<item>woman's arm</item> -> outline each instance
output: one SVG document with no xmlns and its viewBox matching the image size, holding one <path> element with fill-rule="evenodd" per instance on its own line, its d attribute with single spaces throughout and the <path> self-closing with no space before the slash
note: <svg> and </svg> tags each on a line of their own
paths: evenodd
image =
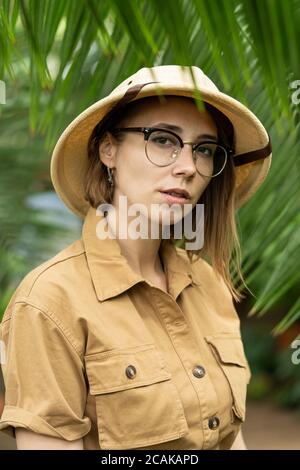
<svg viewBox="0 0 300 470">
<path fill-rule="evenodd" d="M 15 432 L 16 436 L 17 449 L 20 450 L 83 450 L 83 440 L 82 438 L 75 441 L 69 441 L 36 433 L 24 428 L 16 428 Z"/>
<path fill-rule="evenodd" d="M 243 438 L 242 431 L 239 431 L 233 444 L 232 445 L 231 450 L 247 450 L 247 448 Z"/>
</svg>

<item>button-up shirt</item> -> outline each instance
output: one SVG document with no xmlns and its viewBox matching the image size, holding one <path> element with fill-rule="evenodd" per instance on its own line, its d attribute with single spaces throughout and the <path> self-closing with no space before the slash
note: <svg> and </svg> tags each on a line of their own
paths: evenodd
<svg viewBox="0 0 300 470">
<path fill-rule="evenodd" d="M 90 208 L 83 224 L 82 237 L 25 276 L 12 296 L 1 323 L 2 368 L 5 385 L 5 404 L 0 423 L 0 427 L 13 435 L 15 427 L 23 427 L 37 433 L 70 441 L 83 438 L 84 449 L 229 449 L 245 419 L 246 392 L 251 373 L 244 351 L 240 329 L 240 323 L 229 289 L 204 258 L 191 263 L 185 250 L 176 246 L 169 240 L 162 240 L 160 254 L 168 285 L 168 293 L 152 284 L 131 268 L 116 238 L 105 237 L 104 218 L 94 208 Z"/>
</svg>

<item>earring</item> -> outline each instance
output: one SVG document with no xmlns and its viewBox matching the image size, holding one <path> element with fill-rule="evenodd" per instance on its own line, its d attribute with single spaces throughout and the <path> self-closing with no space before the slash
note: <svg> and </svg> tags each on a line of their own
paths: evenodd
<svg viewBox="0 0 300 470">
<path fill-rule="evenodd" d="M 108 181 L 111 186 L 113 186 L 114 183 L 113 178 L 113 170 L 108 167 L 107 166 L 108 177 Z"/>
</svg>

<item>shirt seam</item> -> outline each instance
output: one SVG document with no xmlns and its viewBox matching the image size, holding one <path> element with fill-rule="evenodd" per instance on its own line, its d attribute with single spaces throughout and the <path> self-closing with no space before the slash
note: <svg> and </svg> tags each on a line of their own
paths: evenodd
<svg viewBox="0 0 300 470">
<path fill-rule="evenodd" d="M 45 273 L 48 270 L 58 264 L 69 260 L 72 258 L 78 257 L 84 254 L 85 253 L 85 249 L 82 249 L 81 252 L 73 255 L 69 255 L 69 256 L 63 259 L 57 260 L 57 261 L 52 263 L 51 265 L 44 268 L 41 272 L 37 274 L 36 278 L 34 279 L 27 295 L 28 296 L 29 296 L 35 284 L 41 275 Z"/>
<path fill-rule="evenodd" d="M 46 318 L 54 323 L 57 327 L 60 332 L 65 338 L 72 347 L 76 353 L 76 354 L 79 358 L 83 366 L 83 358 L 82 360 L 83 353 L 82 353 L 78 350 L 76 344 L 75 346 L 76 341 L 74 341 L 71 334 L 69 330 L 62 325 L 60 321 L 55 315 L 54 313 L 48 310 L 46 311 L 35 304 L 32 301 L 19 299 L 14 303 L 17 304 L 23 304 L 28 305 L 36 309 L 42 313 Z"/>
</svg>

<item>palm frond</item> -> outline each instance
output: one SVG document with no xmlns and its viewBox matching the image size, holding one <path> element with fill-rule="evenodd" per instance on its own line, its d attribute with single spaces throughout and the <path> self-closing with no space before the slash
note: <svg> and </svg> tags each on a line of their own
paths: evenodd
<svg viewBox="0 0 300 470">
<path fill-rule="evenodd" d="M 7 88 L 7 104 L 1 107 L 0 133 L 0 212 L 1 224 L 0 253 L 6 267 L 0 281 L 1 286 L 11 290 L 17 271 L 23 272 L 30 256 L 29 244 L 19 238 L 22 226 L 37 225 L 37 234 L 43 233 L 47 241 L 58 229 L 53 221 L 41 221 L 35 209 L 24 203 L 31 196 L 51 189 L 48 166 L 52 148 L 62 130 L 78 114 L 89 105 L 107 95 L 113 87 L 141 67 L 162 64 L 197 65 L 212 78 L 220 89 L 243 102 L 262 120 L 271 135 L 273 147 L 273 162 L 269 176 L 257 193 L 238 213 L 239 228 L 242 240 L 243 270 L 250 287 L 256 296 L 250 314 L 262 315 L 279 305 L 285 304 L 286 314 L 273 334 L 279 334 L 299 318 L 298 289 L 300 278 L 297 262 L 299 249 L 300 173 L 299 105 L 292 103 L 291 83 L 300 78 L 300 67 L 298 47 L 300 43 L 300 0 L 164 0 L 47 0 L 2 0 L 0 10 L 0 79 L 5 81 Z M 22 244 L 27 255 L 22 258 Z"/>
</svg>

